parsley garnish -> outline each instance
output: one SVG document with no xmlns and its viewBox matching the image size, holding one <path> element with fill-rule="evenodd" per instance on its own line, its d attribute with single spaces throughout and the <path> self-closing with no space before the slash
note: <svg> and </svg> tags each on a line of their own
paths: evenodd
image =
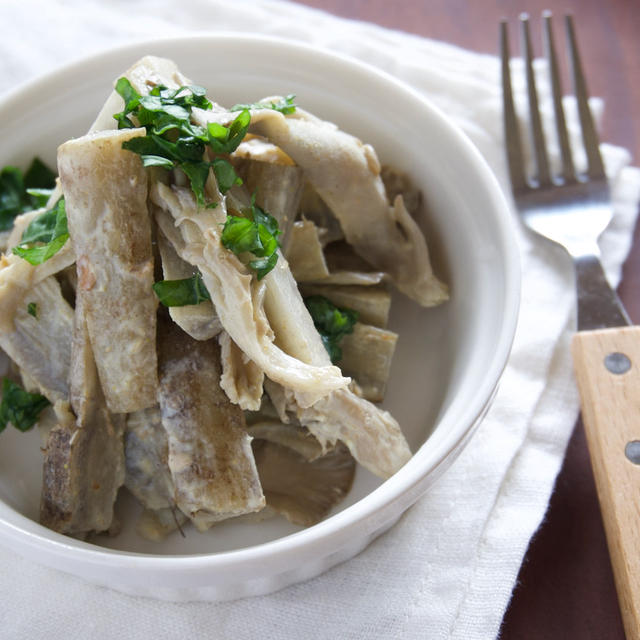
<svg viewBox="0 0 640 640">
<path fill-rule="evenodd" d="M 13 253 L 23 258 L 33 265 L 39 265 L 55 255 L 64 245 L 69 237 L 64 197 L 60 198 L 52 208 L 41 214 L 30 223 L 23 233 L 20 244 L 12 249 Z"/>
<path fill-rule="evenodd" d="M 43 189 L 52 190 L 55 186 L 55 181 L 56 175 L 48 166 L 37 157 L 35 157 L 24 175 L 24 184 L 27 191 L 34 189 L 39 190 Z"/>
<path fill-rule="evenodd" d="M 277 239 L 281 232 L 278 227 L 277 220 L 258 206 L 255 202 L 255 193 L 252 197 L 250 208 L 243 210 L 244 217 L 228 215 L 223 230 L 221 240 L 223 245 L 236 254 L 251 253 L 257 258 L 250 260 L 248 264 L 256 273 L 259 280 L 272 270 L 278 259 L 277 251 L 279 244 Z"/>
<path fill-rule="evenodd" d="M 13 424 L 15 428 L 23 432 L 27 431 L 37 422 L 40 412 L 51 403 L 43 396 L 37 393 L 33 394 L 26 391 L 9 379 L 5 378 L 2 385 L 2 400 L 0 404 L 0 432 L 4 430 L 9 422 Z"/>
<path fill-rule="evenodd" d="M 222 158 L 215 158 L 211 164 L 213 168 L 220 191 L 224 194 L 233 186 L 242 184 L 241 178 L 237 175 L 231 163 Z"/>
<path fill-rule="evenodd" d="M 291 114 L 295 112 L 297 106 L 294 102 L 295 96 L 294 94 L 290 94 L 276 102 L 262 102 L 247 104 L 237 104 L 231 107 L 230 111 L 234 111 L 256 109 L 271 109 L 279 112 L 285 115 Z"/>
<path fill-rule="evenodd" d="M 159 85 L 150 90 L 148 95 L 142 96 L 136 91 L 126 77 L 122 77 L 117 80 L 115 90 L 124 99 L 125 107 L 121 113 L 114 114 L 114 118 L 118 121 L 119 128 L 131 128 L 135 126 L 132 120 L 127 116 L 134 112 L 141 126 L 154 125 L 157 133 L 164 133 L 163 128 L 171 129 L 177 125 L 191 134 L 189 119 L 192 107 L 198 107 L 206 110 L 211 109 L 212 105 L 205 95 L 205 89 L 197 85 L 183 86 L 176 89 L 172 89 Z"/>
<path fill-rule="evenodd" d="M 29 302 L 27 306 L 27 313 L 37 319 L 38 315 L 38 310 L 37 303 L 33 302 Z"/>
<path fill-rule="evenodd" d="M 0 172 L 0 231 L 12 229 L 14 219 L 21 213 L 45 206 L 48 199 L 55 185 L 55 175 L 39 158 L 34 158 L 28 170 L 23 174 L 17 167 L 11 166 L 4 167 Z"/>
<path fill-rule="evenodd" d="M 321 337 L 323 343 L 334 364 L 342 358 L 342 350 L 339 345 L 344 336 L 353 332 L 353 328 L 358 318 L 358 312 L 351 309 L 337 307 L 323 296 L 310 296 L 303 299 L 305 304 Z"/>
<path fill-rule="evenodd" d="M 215 174 L 220 190 L 224 195 L 234 184 L 243 184 L 228 159 L 216 157 L 210 162 L 204 159 L 205 147 L 209 147 L 214 153 L 225 154 L 233 153 L 244 137 L 250 122 L 249 111 L 242 111 L 228 127 L 210 122 L 206 128 L 191 123 L 191 108 L 211 109 L 211 102 L 207 99 L 203 88 L 195 85 L 171 89 L 161 86 L 154 87 L 148 95 L 142 96 L 133 88 L 128 79 L 121 77 L 116 84 L 116 90 L 125 102 L 124 111 L 113 115 L 121 129 L 135 126 L 129 115 L 134 115 L 147 132 L 146 136 L 134 138 L 123 143 L 123 147 L 140 155 L 145 166 L 157 166 L 169 169 L 179 167 L 190 180 L 192 190 L 199 206 L 205 206 L 204 186 L 211 166 Z"/>
<path fill-rule="evenodd" d="M 17 167 L 8 166 L 3 168 L 0 174 L 0 230 L 8 230 L 12 228 L 14 219 L 24 210 L 25 203 L 24 201 L 25 191 L 22 173 Z"/>
<path fill-rule="evenodd" d="M 243 139 L 248 129 L 250 122 L 250 114 L 247 110 L 243 110 L 234 120 L 228 128 L 224 126 L 214 122 L 208 124 L 209 144 L 214 152 L 230 154 L 235 151 Z"/>
<path fill-rule="evenodd" d="M 165 306 L 170 307 L 174 307 L 199 304 L 204 301 L 211 300 L 209 292 L 203 282 L 200 274 L 196 274 L 190 278 L 179 280 L 165 280 L 157 282 L 153 285 L 153 289 L 161 303 Z"/>
<path fill-rule="evenodd" d="M 233 107 L 240 112 L 228 127 L 211 121 L 206 128 L 191 123 L 191 108 L 211 109 L 203 87 L 187 86 L 171 90 L 163 86 L 154 87 L 147 96 L 141 96 L 124 76 L 116 82 L 116 90 L 126 104 L 122 112 L 114 114 L 120 129 L 136 126 L 130 116 L 135 116 L 139 124 L 146 128 L 146 135 L 124 142 L 122 147 L 140 155 L 145 166 L 155 166 L 170 169 L 178 166 L 189 179 L 198 205 L 212 207 L 217 203 L 205 203 L 204 187 L 211 168 L 214 172 L 220 192 L 224 194 L 235 185 L 241 185 L 242 181 L 226 157 L 235 151 L 246 135 L 251 119 L 248 108 Z M 222 244 L 235 253 L 252 253 L 255 258 L 248 263 L 261 280 L 277 263 L 278 236 L 280 232 L 276 220 L 257 206 L 253 197 L 251 207 L 242 213 L 245 217 L 228 215 L 223 229 Z M 209 296 L 199 276 L 181 281 L 162 281 L 153 286 L 157 295 L 165 306 L 178 306 L 197 303 L 207 298 L 201 297 L 202 290 Z M 260 104 L 259 108 L 285 109 L 289 113 L 296 109 L 291 95 L 279 103 Z M 204 159 L 206 147 L 216 155 L 210 162 Z"/>
</svg>

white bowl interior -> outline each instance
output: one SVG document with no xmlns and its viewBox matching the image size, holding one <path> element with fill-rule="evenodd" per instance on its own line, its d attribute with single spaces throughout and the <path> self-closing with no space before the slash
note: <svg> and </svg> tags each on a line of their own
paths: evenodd
<svg viewBox="0 0 640 640">
<path fill-rule="evenodd" d="M 391 325 L 400 335 L 385 405 L 399 421 L 416 455 L 391 481 L 384 483 L 359 467 L 354 486 L 331 526 L 324 523 L 290 538 L 299 544 L 371 516 L 405 494 L 403 509 L 427 486 L 429 474 L 449 461 L 490 398 L 507 357 L 515 327 L 518 291 L 518 264 L 505 207 L 493 177 L 469 143 L 419 96 L 366 67 L 297 45 L 239 36 L 181 39 L 126 47 L 71 67 L 16 92 L 0 105 L 0 167 L 10 163 L 24 167 L 36 153 L 53 166 L 58 143 L 85 133 L 108 94 L 113 80 L 143 54 L 172 57 L 188 77 L 207 88 L 209 96 L 224 105 L 252 101 L 266 95 L 296 93 L 298 104 L 374 145 L 382 161 L 408 172 L 424 194 L 426 205 L 422 221 L 438 273 L 451 285 L 451 302 L 434 309 L 423 309 L 399 295 L 393 298 Z M 0 437 L 0 529 L 38 544 L 45 540 L 58 545 L 58 553 L 94 546 L 66 539 L 37 525 L 42 463 L 38 435 L 8 429 Z M 117 538 L 99 537 L 98 544 L 115 550 L 161 555 L 211 554 L 258 545 L 300 531 L 280 518 L 258 524 L 229 521 L 202 535 L 189 528 L 185 539 L 175 534 L 162 543 L 149 543 L 136 535 L 131 520 Z M 379 521 L 398 516 L 390 512 Z"/>
</svg>

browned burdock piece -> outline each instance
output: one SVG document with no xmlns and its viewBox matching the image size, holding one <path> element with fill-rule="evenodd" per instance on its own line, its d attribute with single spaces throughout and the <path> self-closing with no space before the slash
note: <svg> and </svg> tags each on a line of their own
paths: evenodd
<svg viewBox="0 0 640 640">
<path fill-rule="evenodd" d="M 168 464 L 175 487 L 175 502 L 178 508 L 189 517 L 198 529 L 205 530 L 217 521 L 262 509 L 265 503 L 251 448 L 251 438 L 246 434 L 244 414 L 238 406 L 231 403 L 220 386 L 221 367 L 219 346 L 215 340 L 195 341 L 172 322 L 160 324 L 159 345 L 159 401 L 163 425 L 168 436 Z"/>
<path fill-rule="evenodd" d="M 152 289 L 154 280 L 151 235 L 151 223 L 147 207 L 147 176 L 139 156 L 122 148 L 123 142 L 146 133 L 144 128 L 93 133 L 67 142 L 58 149 L 58 168 L 65 198 L 69 232 L 75 248 L 78 279 L 77 296 L 83 298 L 89 336 L 108 408 L 115 413 L 131 412 L 155 405 L 157 388 L 155 339 L 157 300 Z"/>
</svg>

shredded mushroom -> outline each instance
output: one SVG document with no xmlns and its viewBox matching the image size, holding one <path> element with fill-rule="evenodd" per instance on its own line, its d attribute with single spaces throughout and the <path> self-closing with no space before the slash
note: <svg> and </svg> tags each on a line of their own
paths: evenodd
<svg viewBox="0 0 640 640">
<path fill-rule="evenodd" d="M 389 478 L 411 458 L 411 451 L 397 421 L 381 407 L 398 336 L 387 327 L 391 298 L 388 282 L 421 305 L 430 306 L 447 300 L 447 288 L 433 273 L 425 239 L 414 217 L 422 198 L 404 174 L 381 166 L 372 147 L 296 106 L 291 96 L 228 109 L 212 102 L 169 60 L 147 56 L 125 71 L 86 135 L 61 144 L 58 153 L 59 178 L 45 207 L 21 214 L 0 240 L 6 252 L 0 258 L 0 347 L 11 358 L 13 374 L 5 380 L 0 417 L 24 431 L 38 421 L 45 438 L 41 522 L 58 531 L 79 537 L 115 530 L 114 503 L 125 489 L 141 504 L 138 533 L 156 541 L 190 524 L 202 532 L 224 519 L 257 512 L 282 514 L 295 524 L 309 527 L 328 515 L 350 490 L 357 462 L 382 478 Z"/>
</svg>

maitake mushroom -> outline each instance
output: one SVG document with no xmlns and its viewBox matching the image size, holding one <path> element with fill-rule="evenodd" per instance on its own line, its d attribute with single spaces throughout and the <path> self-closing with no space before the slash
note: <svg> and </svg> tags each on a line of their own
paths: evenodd
<svg viewBox="0 0 640 640">
<path fill-rule="evenodd" d="M 305 428 L 288 425 L 275 421 L 264 421 L 251 426 L 248 431 L 254 438 L 252 445 L 260 479 L 268 507 L 287 518 L 291 523 L 302 526 L 310 526 L 322 520 L 337 503 L 341 501 L 351 488 L 355 472 L 355 462 L 346 446 L 340 443 L 323 455 L 322 446 Z"/>
</svg>

